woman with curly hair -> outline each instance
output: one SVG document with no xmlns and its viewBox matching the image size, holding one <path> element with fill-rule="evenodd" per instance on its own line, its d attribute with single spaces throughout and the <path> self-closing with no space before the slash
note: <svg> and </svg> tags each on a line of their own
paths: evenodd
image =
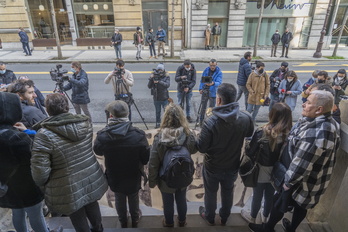
<svg viewBox="0 0 348 232">
<path fill-rule="evenodd" d="M 261 212 L 261 218 L 263 223 L 267 222 L 272 206 L 272 198 L 275 191 L 270 181 L 273 166 L 278 159 L 281 151 L 281 148 L 286 140 L 289 133 L 292 127 L 292 117 L 290 107 L 284 103 L 275 103 L 269 114 L 269 122 L 264 126 L 257 129 L 254 134 L 250 143 L 250 147 L 247 152 L 247 154 L 253 155 L 259 166 L 259 173 L 257 186 L 253 188 L 253 195 L 251 207 L 251 213 L 242 208 L 241 215 L 248 223 L 254 223 L 261 206 L 262 199 L 264 198 L 264 205 L 263 212 Z"/>
<path fill-rule="evenodd" d="M 164 227 L 174 227 L 174 198 L 176 203 L 178 215 L 178 224 L 180 228 L 186 225 L 186 215 L 187 211 L 186 194 L 186 188 L 176 189 L 168 187 L 166 183 L 159 175 L 159 171 L 163 160 L 167 150 L 176 146 L 185 146 L 191 155 L 197 152 L 195 145 L 195 135 L 190 131 L 186 117 L 181 107 L 172 103 L 166 107 L 158 134 L 155 135 L 150 157 L 149 166 L 149 184 L 150 188 L 154 188 L 157 185 L 160 190 L 162 195 L 164 215 L 163 224 Z"/>
</svg>

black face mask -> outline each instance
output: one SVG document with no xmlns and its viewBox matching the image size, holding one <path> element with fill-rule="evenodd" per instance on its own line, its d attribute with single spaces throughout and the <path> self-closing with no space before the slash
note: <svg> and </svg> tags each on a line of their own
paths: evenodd
<svg viewBox="0 0 348 232">
<path fill-rule="evenodd" d="M 262 74 L 264 71 L 264 69 L 259 69 L 258 73 L 259 71 L 259 74 Z"/>
<path fill-rule="evenodd" d="M 281 72 L 285 72 L 287 70 L 282 68 L 281 69 L 280 68 Z"/>
<path fill-rule="evenodd" d="M 318 83 L 325 83 L 325 80 L 319 79 L 318 78 Z"/>
</svg>

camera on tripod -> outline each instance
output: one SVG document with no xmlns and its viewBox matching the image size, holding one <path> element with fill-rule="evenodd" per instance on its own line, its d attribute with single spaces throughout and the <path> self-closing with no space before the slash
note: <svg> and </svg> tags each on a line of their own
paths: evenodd
<svg viewBox="0 0 348 232">
<path fill-rule="evenodd" d="M 206 84 L 210 84 L 214 81 L 213 80 L 212 76 L 202 76 L 201 81 L 201 83 Z"/>
<path fill-rule="evenodd" d="M 280 84 L 281 81 L 279 77 L 275 77 L 275 79 L 274 88 L 278 88 Z"/>
<path fill-rule="evenodd" d="M 51 79 L 56 82 L 60 84 L 64 82 L 69 80 L 69 76 L 65 74 L 69 73 L 68 72 L 66 69 L 62 69 L 61 71 L 62 66 L 61 64 L 57 64 L 56 67 L 56 69 L 52 68 L 50 72 Z"/>
<path fill-rule="evenodd" d="M 183 89 L 188 88 L 189 88 L 190 81 L 187 79 L 187 76 L 183 76 L 183 78 L 181 80 L 181 86 Z"/>
<path fill-rule="evenodd" d="M 115 69 L 114 69 L 116 72 L 114 74 L 118 80 L 121 80 L 123 75 L 125 74 L 125 70 L 123 69 L 122 69 L 115 67 Z"/>
<path fill-rule="evenodd" d="M 256 66 L 256 65 L 261 61 L 257 60 L 254 62 L 250 62 L 251 69 L 254 70 L 255 70 Z M 252 66 L 255 65 L 255 67 Z"/>
<path fill-rule="evenodd" d="M 165 73 L 161 70 L 162 71 L 155 69 L 153 69 L 153 74 L 152 72 L 153 76 L 153 81 L 159 81 L 163 75 Z"/>
</svg>

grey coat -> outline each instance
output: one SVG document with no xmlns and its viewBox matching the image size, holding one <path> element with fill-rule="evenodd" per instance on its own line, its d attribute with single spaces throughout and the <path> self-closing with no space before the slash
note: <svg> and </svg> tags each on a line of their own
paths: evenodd
<svg viewBox="0 0 348 232">
<path fill-rule="evenodd" d="M 62 214 L 69 215 L 86 205 L 100 199 L 106 191 L 108 187 L 105 177 L 92 151 L 92 126 L 88 121 L 88 117 L 84 115 L 75 115 L 68 113 L 64 113 L 56 116 L 50 117 L 36 125 L 36 129 L 41 128 L 36 135 L 35 138 L 32 151 L 31 166 L 33 178 L 37 185 L 44 188 L 45 198 L 46 203 L 50 210 Z"/>
</svg>

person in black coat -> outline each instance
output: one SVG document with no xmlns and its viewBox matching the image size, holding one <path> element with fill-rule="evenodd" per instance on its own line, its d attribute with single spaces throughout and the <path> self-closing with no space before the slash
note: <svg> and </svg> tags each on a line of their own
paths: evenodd
<svg viewBox="0 0 348 232">
<path fill-rule="evenodd" d="M 91 123 L 92 120 L 91 115 L 88 109 L 88 105 L 86 104 L 90 103 L 90 100 L 88 92 L 89 86 L 88 76 L 86 72 L 82 69 L 81 63 L 76 61 L 71 63 L 71 70 L 73 74 L 71 78 L 69 78 L 69 83 L 63 87 L 63 90 L 66 91 L 72 89 L 72 101 L 76 114 L 81 114 L 81 109 L 83 110 L 84 114 L 88 116 L 90 120 Z"/>
<path fill-rule="evenodd" d="M 274 71 L 270 77 L 270 99 L 271 99 L 269 107 L 269 111 L 271 111 L 272 108 L 275 103 L 279 102 L 279 94 L 278 88 L 281 82 L 284 78 L 289 70 L 288 67 L 288 63 L 286 62 L 282 62 L 280 68 L 274 70 Z"/>
<path fill-rule="evenodd" d="M 271 58 L 272 56 L 276 57 L 276 52 L 279 41 L 280 43 L 281 37 L 279 33 L 279 32 L 278 28 L 274 34 L 273 34 L 271 39 L 272 43 Z"/>
<path fill-rule="evenodd" d="M 177 94 L 178 100 L 178 104 L 181 105 L 184 110 L 185 103 L 186 105 L 186 116 L 189 123 L 193 122 L 190 116 L 191 101 L 192 95 L 192 90 L 194 87 L 196 83 L 196 71 L 195 67 L 191 62 L 190 60 L 185 60 L 183 65 L 179 66 L 176 72 L 175 79 L 176 82 L 178 83 L 177 88 L 178 93 Z"/>
<path fill-rule="evenodd" d="M 16 76 L 13 72 L 13 71 L 6 68 L 6 64 L 4 62 L 0 61 L 0 91 L 4 91 L 6 90 L 8 85 L 16 81 L 17 80 Z"/>
<path fill-rule="evenodd" d="M 26 128 L 19 122 L 22 116 L 22 110 L 20 100 L 16 94 L 4 92 L 0 92 L 0 166 L 0 183 L 8 185 L 8 192 L 2 197 L 0 197 L 0 208 L 12 208 L 12 217 L 14 226 L 17 231 L 28 231 L 26 220 L 26 213 L 29 218 L 31 226 L 36 232 L 48 232 L 42 211 L 42 206 L 43 194 L 34 182 L 31 173 L 30 163 L 32 142 L 30 138 L 26 133 L 19 131 L 16 127 L 21 129 Z"/>
<path fill-rule="evenodd" d="M 116 55 L 116 59 L 122 59 L 121 47 L 122 39 L 123 41 L 122 36 L 122 35 L 123 34 L 119 33 L 119 28 L 118 30 L 116 27 L 115 32 L 111 39 L 111 43 L 115 50 Z"/>
<path fill-rule="evenodd" d="M 281 57 L 284 57 L 284 50 L 285 52 L 285 57 L 288 58 L 288 51 L 290 44 L 290 43 L 293 38 L 293 36 L 291 32 L 290 33 L 287 27 L 284 33 L 281 38 L 282 46 L 282 53 Z"/>
<path fill-rule="evenodd" d="M 138 222 L 141 215 L 139 207 L 139 197 L 138 193 L 141 187 L 141 178 L 143 175 L 145 180 L 144 167 L 149 161 L 150 149 L 144 131 L 132 126 L 128 118 L 129 111 L 128 106 L 124 101 L 117 100 L 110 103 L 106 106 L 106 110 L 109 112 L 111 117 L 108 120 L 108 125 L 103 129 L 97 133 L 93 148 L 96 155 L 105 157 L 106 174 L 108 183 L 112 191 L 115 192 L 116 208 L 122 228 L 127 228 L 127 198 L 130 213 L 132 220 L 132 227 L 137 227 Z"/>
</svg>

